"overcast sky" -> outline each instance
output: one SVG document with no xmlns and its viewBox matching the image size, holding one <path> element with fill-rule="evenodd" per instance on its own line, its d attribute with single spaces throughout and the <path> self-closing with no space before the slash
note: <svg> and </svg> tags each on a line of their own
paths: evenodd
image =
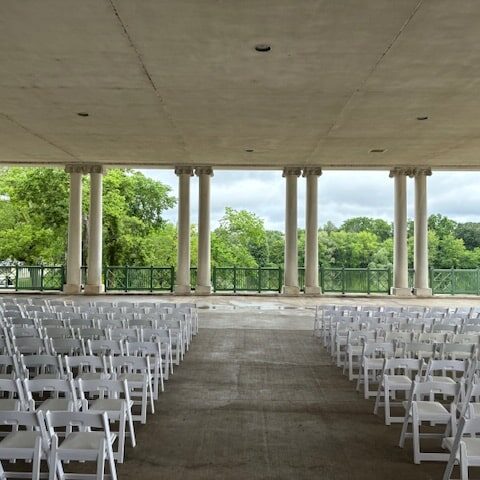
<svg viewBox="0 0 480 480">
<path fill-rule="evenodd" d="M 393 221 L 393 179 L 388 178 L 388 171 L 325 171 L 319 179 L 319 222 L 321 226 L 329 220 L 338 225 L 348 218 L 356 216 L 368 216 Z M 284 201 L 285 183 L 280 171 L 228 171 L 216 170 L 211 181 L 211 213 L 212 229 L 216 227 L 227 206 L 236 209 L 246 209 L 255 213 L 263 219 L 267 229 L 284 230 Z M 428 191 L 429 213 L 440 213 L 458 221 L 480 221 L 480 172 L 435 172 L 428 179 Z M 177 196 L 178 182 L 176 175 L 171 170 L 141 170 L 144 174 L 171 186 L 174 195 Z M 197 223 L 198 209 L 198 177 L 191 177 L 191 223 Z M 300 177 L 298 183 L 299 228 L 304 228 L 305 204 L 305 179 Z M 414 213 L 413 206 L 414 180 L 408 178 L 408 215 L 412 218 Z M 177 217 L 177 207 L 165 213 L 166 218 L 176 223 Z"/>
</svg>

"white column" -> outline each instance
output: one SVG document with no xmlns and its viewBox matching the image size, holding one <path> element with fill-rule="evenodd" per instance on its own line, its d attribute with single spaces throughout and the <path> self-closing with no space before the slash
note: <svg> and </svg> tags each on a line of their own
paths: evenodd
<svg viewBox="0 0 480 480">
<path fill-rule="evenodd" d="M 285 257 L 283 294 L 298 295 L 300 291 L 298 279 L 298 261 L 297 238 L 297 183 L 298 177 L 301 173 L 301 169 L 296 167 L 286 167 L 283 172 L 283 176 L 286 180 L 286 200 L 285 223 Z"/>
<path fill-rule="evenodd" d="M 303 175 L 306 179 L 306 228 L 305 251 L 305 294 L 316 295 L 321 293 L 318 276 L 318 177 L 323 173 L 320 167 L 308 167 L 303 169 Z"/>
<path fill-rule="evenodd" d="M 102 185 L 103 169 L 101 165 L 94 165 L 89 168 L 90 176 L 90 188 L 89 227 L 88 245 L 87 278 L 87 282 L 85 286 L 85 294 L 99 294 L 104 292 L 104 285 L 102 279 L 102 248 L 103 244 L 102 225 Z"/>
<path fill-rule="evenodd" d="M 214 170 L 210 167 L 197 167 L 195 172 L 199 179 L 199 205 L 198 228 L 198 254 L 197 277 L 197 283 L 195 293 L 199 295 L 207 295 L 211 293 L 210 244 L 210 180 Z"/>
<path fill-rule="evenodd" d="M 82 250 L 82 177 L 83 167 L 80 165 L 67 165 L 65 169 L 70 176 L 69 209 L 68 232 L 68 239 L 66 269 L 67 270 L 66 283 L 63 288 L 64 293 L 69 294 L 77 294 L 81 293 L 81 285 L 82 281 L 81 276 Z"/>
<path fill-rule="evenodd" d="M 414 170 L 415 182 L 415 211 L 414 234 L 414 257 L 415 281 L 414 294 L 418 296 L 432 296 L 432 291 L 429 286 L 428 249 L 428 224 L 427 201 L 427 177 L 432 173 L 430 168 L 417 168 Z"/>
<path fill-rule="evenodd" d="M 396 168 L 390 171 L 390 177 L 394 177 L 394 236 L 393 269 L 393 286 L 390 294 L 400 296 L 409 296 L 412 292 L 408 285 L 408 257 L 407 234 L 407 177 L 410 173 L 410 169 L 400 168 Z"/>
<path fill-rule="evenodd" d="M 193 174 L 193 168 L 184 166 L 182 167 L 176 167 L 175 172 L 178 176 L 179 182 L 178 226 L 177 255 L 177 263 L 175 293 L 182 295 L 190 294 L 191 289 L 190 282 L 190 178 Z"/>
</svg>

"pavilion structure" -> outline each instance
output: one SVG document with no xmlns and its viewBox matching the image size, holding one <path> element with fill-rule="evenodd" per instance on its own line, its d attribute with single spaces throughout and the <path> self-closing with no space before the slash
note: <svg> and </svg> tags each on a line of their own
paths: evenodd
<svg viewBox="0 0 480 480">
<path fill-rule="evenodd" d="M 118 0 L 96 1 L 51 0 L 47 2 L 3 0 L 0 22 L 0 165 L 56 166 L 70 173 L 70 193 L 66 293 L 81 293 L 82 175 L 90 175 L 90 197 L 88 271 L 85 294 L 102 294 L 102 176 L 108 167 L 174 168 L 179 181 L 178 252 L 175 293 L 189 294 L 191 176 L 199 178 L 198 259 L 196 294 L 210 294 L 210 188 L 215 169 L 276 169 L 285 179 L 285 257 L 283 293 L 299 295 L 297 236 L 297 187 L 300 176 L 306 179 L 306 216 L 305 295 L 320 295 L 317 253 L 320 176 L 333 169 L 382 170 L 394 180 L 394 277 L 392 294 L 400 296 L 430 296 L 428 272 L 427 180 L 434 170 L 478 170 L 480 166 L 479 28 L 480 10 L 475 0 L 459 3 L 410 0 L 307 0 L 300 3 L 289 0 L 266 0 L 258 3 L 179 0 L 168 2 Z M 407 177 L 415 178 L 415 284 L 412 292 L 408 284 L 407 241 Z"/>
</svg>

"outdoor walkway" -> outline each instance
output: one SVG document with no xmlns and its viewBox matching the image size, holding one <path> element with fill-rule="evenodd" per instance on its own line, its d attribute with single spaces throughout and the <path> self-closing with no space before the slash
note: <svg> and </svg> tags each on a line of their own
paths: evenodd
<svg viewBox="0 0 480 480">
<path fill-rule="evenodd" d="M 225 328 L 228 316 L 216 319 L 204 312 L 201 321 L 214 328 L 202 328 L 185 360 L 172 377 L 166 392 L 160 397 L 155 415 L 149 417 L 147 425 L 137 427 L 137 448 L 128 450 L 125 464 L 118 466 L 120 479 L 132 478 L 176 480 L 205 479 L 239 480 L 262 479 L 440 479 L 444 468 L 443 464 L 426 463 L 419 466 L 413 464 L 410 445 L 404 450 L 397 447 L 400 426 L 385 427 L 380 419 L 372 414 L 373 403 L 359 398 L 351 383 L 336 369 L 311 333 L 312 311 L 291 311 L 290 321 L 310 330 L 287 330 L 278 328 L 273 319 L 279 311 L 269 310 L 262 316 L 269 317 L 273 328 Z M 239 309 L 232 317 L 255 319 L 256 314 L 249 309 Z M 288 319 L 280 317 L 280 326 Z"/>
</svg>

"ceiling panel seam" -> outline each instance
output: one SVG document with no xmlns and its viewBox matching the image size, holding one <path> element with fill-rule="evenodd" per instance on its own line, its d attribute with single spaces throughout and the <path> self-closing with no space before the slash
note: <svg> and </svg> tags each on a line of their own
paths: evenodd
<svg viewBox="0 0 480 480">
<path fill-rule="evenodd" d="M 179 142 L 186 154 L 190 157 L 190 152 L 189 152 L 184 138 L 174 120 L 172 115 L 167 108 L 165 101 L 154 81 L 145 63 L 141 54 L 120 15 L 119 11 L 114 2 L 114 0 L 107 0 L 116 19 L 118 24 L 122 27 L 123 33 L 127 39 L 130 46 L 133 51 L 148 82 L 152 88 L 156 96 L 159 100 L 162 109 L 167 119 L 173 128 L 177 133 Z"/>
<path fill-rule="evenodd" d="M 390 51 L 394 45 L 408 26 L 422 5 L 424 0 L 419 0 L 403 24 L 374 64 L 370 70 L 360 83 L 358 87 L 354 89 L 340 110 L 338 114 L 330 126 L 325 134 L 320 133 L 317 142 L 312 150 L 306 157 L 306 162 L 309 162 L 318 150 L 323 144 L 325 140 L 335 128 L 342 117 L 345 111 L 352 101 L 361 90 L 375 72 L 380 64 Z"/>
<path fill-rule="evenodd" d="M 52 141 L 45 137 L 35 132 L 27 127 L 8 115 L 4 113 L 0 113 L 0 117 L 1 116 L 14 125 L 20 128 L 24 131 L 33 136 L 39 139 L 53 147 L 59 150 L 72 158 L 76 160 L 81 161 L 78 157 L 63 147 L 56 144 Z"/>
</svg>

